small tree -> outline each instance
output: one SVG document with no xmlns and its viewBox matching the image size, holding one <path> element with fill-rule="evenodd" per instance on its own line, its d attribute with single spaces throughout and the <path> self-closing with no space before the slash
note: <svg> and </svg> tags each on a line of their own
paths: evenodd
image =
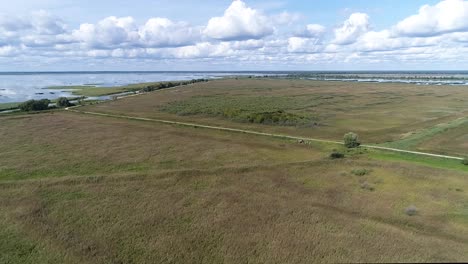
<svg viewBox="0 0 468 264">
<path fill-rule="evenodd" d="M 356 148 L 360 146 L 361 144 L 359 138 L 357 134 L 352 132 L 348 132 L 350 133 L 345 134 L 344 139 L 344 145 L 348 148 Z"/>
<path fill-rule="evenodd" d="M 65 97 L 61 97 L 59 98 L 58 98 L 57 102 L 57 106 L 60 107 L 68 107 L 72 105 L 69 100 Z"/>
</svg>

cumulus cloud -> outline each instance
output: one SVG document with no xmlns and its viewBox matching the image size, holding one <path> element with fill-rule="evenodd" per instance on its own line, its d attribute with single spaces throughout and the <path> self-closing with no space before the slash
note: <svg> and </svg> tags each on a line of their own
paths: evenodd
<svg viewBox="0 0 468 264">
<path fill-rule="evenodd" d="M 64 22 L 59 18 L 43 10 L 33 12 L 27 17 L 16 16 L 0 14 L 0 30 L 11 33 L 16 32 L 16 33 L 28 31 L 35 34 L 44 35 L 63 34 L 66 30 L 66 26 Z"/>
<path fill-rule="evenodd" d="M 297 36 L 299 37 L 308 38 L 318 38 L 322 36 L 326 31 L 326 28 L 323 26 L 319 24 L 307 24 L 306 27 L 299 32 L 298 32 Z"/>
<path fill-rule="evenodd" d="M 59 18 L 43 10 L 32 13 L 31 19 L 31 25 L 35 30 L 37 34 L 54 35 L 58 34 L 62 34 L 66 32 L 66 26 L 64 22 Z"/>
<path fill-rule="evenodd" d="M 146 46 L 156 47 L 161 46 L 180 46 L 192 44 L 196 41 L 200 39 L 201 35 L 201 30 L 198 28 L 194 28 L 187 24 L 188 23 L 180 22 L 176 23 L 166 18 L 153 18 L 148 20 L 146 24 L 139 28 L 139 34 L 142 42 Z"/>
<path fill-rule="evenodd" d="M 90 47 L 95 48 L 109 49 L 125 47 L 165 47 L 180 46 L 192 44 L 200 38 L 200 29 L 194 28 L 188 24 L 183 22 L 174 22 L 166 18 L 150 18 L 144 25 L 138 26 L 132 17 L 117 18 L 112 16 L 104 19 L 95 24 L 82 24 L 78 30 L 73 31 L 72 35 L 75 40 Z"/>
<path fill-rule="evenodd" d="M 0 56 L 2 61 L 42 58 L 46 61 L 114 61 L 138 63 L 161 61 L 171 61 L 188 68 L 195 61 L 212 65 L 219 63 L 243 65 L 255 65 L 268 63 L 278 69 L 287 64 L 301 65 L 316 64 L 330 65 L 334 63 L 378 63 L 395 61 L 405 63 L 409 63 L 446 61 L 464 63 L 468 57 L 468 38 L 466 1 L 456 0 L 445 0 L 433 6 L 423 6 L 416 14 L 396 23 L 394 27 L 372 30 L 368 15 L 363 13 L 354 13 L 335 29 L 318 24 L 303 25 L 301 15 L 284 11 L 276 14 L 265 14 L 246 5 L 243 1 L 235 0 L 225 11 L 223 16 L 210 18 L 205 25 L 192 25 L 186 22 L 172 20 L 168 18 L 154 17 L 144 21 L 138 21 L 132 17 L 119 17 L 111 16 L 96 22 L 84 23 L 74 28 L 67 25 L 64 20 L 44 11 L 33 12 L 28 16 L 0 15 Z"/>
<path fill-rule="evenodd" d="M 314 53 L 319 52 L 322 48 L 322 47 L 319 43 L 318 39 L 305 38 L 301 37 L 292 37 L 288 39 L 288 46 L 287 48 L 288 52 L 297 53 Z"/>
<path fill-rule="evenodd" d="M 0 57 L 9 57 L 14 56 L 20 53 L 21 48 L 16 47 L 9 45 L 5 46 L 0 46 Z"/>
<path fill-rule="evenodd" d="M 0 14 L 0 29 L 4 32 L 16 32 L 24 30 L 29 29 L 32 27 L 31 23 L 25 19 L 18 17 L 14 17 L 10 15 L 6 14 Z"/>
<path fill-rule="evenodd" d="M 347 45 L 353 43 L 362 35 L 368 31 L 370 27 L 369 18 L 368 14 L 362 13 L 353 13 L 344 23 L 340 28 L 335 29 L 335 38 L 333 42 L 337 44 L 343 45 Z"/>
<path fill-rule="evenodd" d="M 381 31 L 370 31 L 361 36 L 356 42 L 354 46 L 354 50 L 365 51 L 382 51 L 395 50 L 414 47 L 423 47 L 434 46 L 440 43 L 441 39 L 436 37 L 428 38 L 419 38 L 397 37 L 392 36 L 391 30 L 383 30 Z"/>
<path fill-rule="evenodd" d="M 292 13 L 284 11 L 279 14 L 272 16 L 271 19 L 275 24 L 283 25 L 290 25 L 298 21 L 302 18 L 302 15 L 301 15 L 297 13 Z"/>
<path fill-rule="evenodd" d="M 118 18 L 114 16 L 103 19 L 96 24 L 81 24 L 79 29 L 73 31 L 72 35 L 76 41 L 81 42 L 93 48 L 114 48 L 118 46 L 130 44 L 138 41 L 139 37 L 136 25 L 133 18 L 131 17 Z"/>
<path fill-rule="evenodd" d="M 242 0 L 234 0 L 222 17 L 214 17 L 210 19 L 207 26 L 204 31 L 205 35 L 211 38 L 221 40 L 235 40 L 258 39 L 270 35 L 275 31 L 268 18 L 260 12 L 247 6 Z"/>
<path fill-rule="evenodd" d="M 397 24 L 394 29 L 396 34 L 404 36 L 421 37 L 433 36 L 453 32 L 468 31 L 468 1 L 458 0 L 444 0 L 435 5 L 436 6 L 425 5 L 420 8 L 418 13 L 407 18 Z"/>
</svg>

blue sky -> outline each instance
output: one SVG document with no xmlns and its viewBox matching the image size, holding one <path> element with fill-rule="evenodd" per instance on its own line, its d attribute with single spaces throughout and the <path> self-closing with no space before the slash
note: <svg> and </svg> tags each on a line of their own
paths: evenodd
<svg viewBox="0 0 468 264">
<path fill-rule="evenodd" d="M 349 0 L 334 1 L 240 0 L 173 1 L 123 0 L 17 0 L 1 6 L 0 15 L 0 71 L 47 70 L 280 70 L 443 70 L 466 70 L 468 53 L 468 1 L 460 0 L 365 1 Z"/>
</svg>

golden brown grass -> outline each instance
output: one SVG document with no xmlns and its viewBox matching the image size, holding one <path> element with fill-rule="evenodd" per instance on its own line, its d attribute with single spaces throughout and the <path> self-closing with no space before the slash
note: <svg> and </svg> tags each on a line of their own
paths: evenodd
<svg viewBox="0 0 468 264">
<path fill-rule="evenodd" d="M 296 135 L 326 139 L 339 140 L 349 131 L 354 131 L 360 135 L 364 143 L 383 143 L 403 139 L 410 135 L 432 129 L 440 124 L 449 123 L 466 116 L 468 110 L 464 98 L 468 97 L 468 88 L 460 86 L 423 86 L 404 84 L 383 84 L 309 81 L 305 80 L 227 79 L 198 84 L 191 86 L 164 90 L 146 95 L 94 106 L 89 106 L 87 110 L 100 112 L 192 122 Z M 239 103 L 239 107 L 253 107 L 249 104 L 242 104 L 242 97 L 249 103 L 254 97 L 258 102 L 258 111 L 263 111 L 266 102 L 269 106 L 265 109 L 274 108 L 276 100 L 282 109 L 292 113 L 312 117 L 319 125 L 291 127 L 234 122 L 221 116 L 202 114 L 190 114 L 190 111 L 204 111 L 211 113 L 209 109 L 217 109 L 221 106 L 215 105 L 216 100 L 228 100 L 234 97 Z M 460 146 L 452 152 L 448 149 L 428 148 L 426 143 L 424 150 L 428 151 L 458 154 L 462 152 L 468 152 L 463 137 L 455 137 L 450 145 Z M 170 104 L 181 103 L 176 109 L 180 110 L 186 104 L 188 109 L 183 116 L 164 111 Z M 402 145 L 408 149 L 421 150 L 418 146 Z M 466 133 L 466 127 L 462 127 L 460 133 Z M 430 141 L 432 135 L 424 140 Z M 279 100 L 284 97 L 288 100 Z"/>
<path fill-rule="evenodd" d="M 468 256 L 467 174 L 461 171 L 434 168 L 410 163 L 372 160 L 366 154 L 349 156 L 343 160 L 329 160 L 330 145 L 306 145 L 263 137 L 150 123 L 57 112 L 44 114 L 0 118 L 0 244 L 2 248 L 0 262 L 15 263 L 261 263 L 465 261 Z M 418 207 L 418 214 L 410 217 L 405 214 L 405 208 L 411 205 Z M 351 172 L 364 169 L 370 172 L 360 177 Z M 361 188 L 363 181 L 373 186 L 373 191 Z"/>
</svg>

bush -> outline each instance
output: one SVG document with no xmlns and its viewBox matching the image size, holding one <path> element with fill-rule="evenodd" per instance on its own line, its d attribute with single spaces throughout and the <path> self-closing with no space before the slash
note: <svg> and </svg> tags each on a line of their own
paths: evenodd
<svg viewBox="0 0 468 264">
<path fill-rule="evenodd" d="M 350 133 L 345 134 L 344 139 L 344 145 L 348 148 L 355 148 L 359 147 L 361 143 L 360 142 L 358 135 L 352 132 L 348 132 Z"/>
<path fill-rule="evenodd" d="M 50 101 L 47 99 L 42 99 L 40 100 L 30 100 L 23 103 L 19 105 L 19 108 L 23 111 L 38 111 L 50 109 L 49 108 Z"/>
<path fill-rule="evenodd" d="M 363 176 L 369 174 L 371 171 L 367 169 L 354 169 L 356 170 L 352 170 L 351 173 L 358 176 Z"/>
<path fill-rule="evenodd" d="M 57 99 L 57 107 L 67 107 L 72 106 L 72 105 L 69 100 L 65 97 L 61 97 Z"/>
<path fill-rule="evenodd" d="M 462 160 L 462 164 L 465 165 L 467 165 L 468 167 L 468 158 L 466 158 Z"/>
<path fill-rule="evenodd" d="M 361 182 L 361 189 L 367 190 L 370 191 L 374 191 L 375 189 L 375 187 L 366 181 L 365 180 L 362 184 Z"/>
<path fill-rule="evenodd" d="M 405 209 L 405 213 L 409 216 L 413 216 L 417 214 L 418 210 L 414 205 L 412 205 L 410 206 Z"/>
<path fill-rule="evenodd" d="M 335 159 L 341 159 L 345 157 L 345 155 L 344 154 L 340 152 L 335 150 L 336 151 L 334 151 L 330 154 L 330 158 Z"/>
</svg>

